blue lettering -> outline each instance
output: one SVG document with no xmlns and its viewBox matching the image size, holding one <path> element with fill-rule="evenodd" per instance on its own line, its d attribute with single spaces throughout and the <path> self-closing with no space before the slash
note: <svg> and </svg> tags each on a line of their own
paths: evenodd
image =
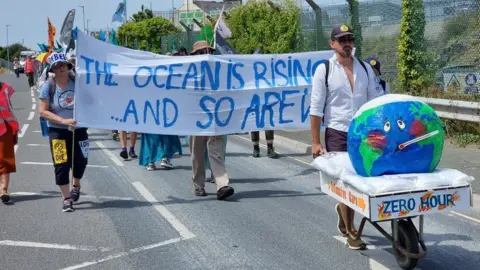
<svg viewBox="0 0 480 270">
<path fill-rule="evenodd" d="M 275 61 L 274 63 L 274 58 L 271 58 L 270 69 L 271 67 L 271 80 L 272 78 L 271 85 L 274 86 L 275 86 L 276 83 L 274 82 L 276 81 L 275 78 L 275 72 L 274 65 Z"/>
<path fill-rule="evenodd" d="M 152 69 L 152 68 L 145 66 L 140 66 L 135 73 L 134 78 L 134 83 L 137 88 L 142 88 L 146 87 L 149 83 L 152 77 L 153 70 Z M 145 70 L 150 74 L 145 77 L 147 77 L 146 82 L 142 85 L 139 84 L 138 80 L 139 74 L 141 70 Z"/>
<path fill-rule="evenodd" d="M 391 212 L 395 213 L 398 212 L 399 212 L 398 204 L 398 200 L 392 200 L 391 203 Z"/>
<path fill-rule="evenodd" d="M 242 130 L 245 129 L 246 123 L 250 113 L 253 113 L 255 117 L 256 127 L 259 128 L 263 128 L 263 127 L 260 122 L 260 109 L 259 111 L 260 105 L 260 99 L 258 95 L 256 94 L 254 94 L 251 101 L 250 106 L 246 110 L 243 121 L 242 122 Z"/>
<path fill-rule="evenodd" d="M 426 207 L 427 209 L 429 206 L 429 202 L 428 198 L 429 200 L 428 196 L 427 198 L 420 197 L 420 201 L 421 203 L 420 208 L 422 209 Z"/>
<path fill-rule="evenodd" d="M 302 97 L 301 109 L 302 115 L 302 123 L 304 123 L 309 116 L 310 110 L 310 103 L 308 100 L 308 106 L 305 110 L 305 104 L 307 100 L 306 99 L 308 93 L 308 89 L 306 87 L 304 90 L 304 93 Z"/>
<path fill-rule="evenodd" d="M 182 89 L 186 89 L 187 87 L 188 81 L 189 79 L 193 79 L 194 83 L 194 89 L 197 90 L 198 88 L 198 75 L 197 68 L 195 63 L 191 63 L 189 66 L 182 85 Z"/>
<path fill-rule="evenodd" d="M 254 68 L 254 77 L 257 89 L 260 89 L 260 80 L 262 80 L 270 87 L 274 86 L 265 78 L 266 71 L 267 73 L 267 67 L 265 63 L 261 62 L 254 62 L 253 66 Z M 263 69 L 260 73 L 258 69 L 258 68 L 260 65 Z"/>
<path fill-rule="evenodd" d="M 438 200 L 437 196 L 431 196 L 429 202 L 430 200 L 430 206 L 433 208 L 438 206 Z"/>
<path fill-rule="evenodd" d="M 180 87 L 172 85 L 172 77 L 180 77 L 183 75 L 179 73 L 175 74 L 174 72 L 174 68 L 177 67 L 181 67 L 184 65 L 180 63 L 177 64 L 173 64 L 169 66 L 169 73 L 167 78 L 166 87 L 167 90 L 174 89 L 180 89 Z"/>
<path fill-rule="evenodd" d="M 85 61 L 86 71 L 86 83 L 87 85 L 90 84 L 90 72 L 91 74 L 90 68 L 90 64 L 94 63 L 96 61 L 83 55 L 82 55 L 79 57 Z"/>
<path fill-rule="evenodd" d="M 107 62 L 106 61 L 108 73 L 108 79 L 106 80 L 108 85 L 111 86 L 118 86 L 118 83 L 114 82 L 113 79 L 113 75 L 119 73 L 112 73 L 112 67 L 118 67 L 118 64 L 115 64 Z"/>
<path fill-rule="evenodd" d="M 293 77 L 295 81 L 295 85 L 298 86 L 298 74 L 301 74 L 306 83 L 310 85 L 311 83 L 311 61 L 310 58 L 307 62 L 306 72 L 306 76 L 301 65 L 301 62 L 298 60 L 294 60 L 293 67 L 294 72 L 294 76 Z"/>
<path fill-rule="evenodd" d="M 406 201 L 404 199 L 400 199 L 399 202 L 399 209 L 400 211 L 405 210 L 406 210 Z"/>
<path fill-rule="evenodd" d="M 447 194 L 446 197 L 446 202 L 447 206 L 455 206 L 453 199 L 453 198 L 452 194 Z"/>
<path fill-rule="evenodd" d="M 391 201 L 384 201 L 383 203 L 385 204 L 385 208 L 383 212 L 383 213 L 387 214 L 391 213 L 390 207 L 391 203 Z"/>
<path fill-rule="evenodd" d="M 240 68 L 244 67 L 244 64 L 239 63 L 235 63 L 233 66 L 232 72 L 234 77 L 238 80 L 239 84 L 239 86 L 237 87 L 233 86 L 233 89 L 243 89 L 245 85 L 245 82 L 242 76 L 237 71 L 237 67 L 241 67 Z"/>
<path fill-rule="evenodd" d="M 222 97 L 216 102 L 215 111 L 215 119 L 216 125 L 222 127 L 227 126 L 231 118 L 235 108 L 234 100 L 230 97 Z M 222 122 L 219 118 L 218 113 L 219 115 L 219 110 L 221 105 L 224 100 L 229 101 L 230 105 L 230 110 L 229 110 L 227 118 Z"/>
<path fill-rule="evenodd" d="M 200 101 L 200 106 L 205 113 L 207 114 L 209 119 L 207 123 L 205 124 L 203 124 L 199 121 L 196 122 L 197 127 L 204 129 L 208 128 L 212 123 L 213 119 L 213 115 L 205 103 L 208 101 L 209 101 L 215 104 L 215 99 L 211 97 L 207 96 L 204 96 Z"/>
<path fill-rule="evenodd" d="M 214 74 L 212 72 L 209 62 L 205 60 L 201 62 L 201 86 L 202 90 L 206 90 L 206 78 L 204 78 L 208 75 L 209 80 L 210 84 L 210 88 L 208 89 L 214 90 L 218 90 L 220 84 L 220 80 L 219 79 L 221 63 L 217 61 L 215 63 L 215 79 L 213 78 Z"/>
<path fill-rule="evenodd" d="M 130 114 L 134 114 L 133 115 L 135 119 L 135 124 L 137 125 L 139 124 L 138 115 L 135 104 L 135 101 L 131 99 L 128 104 L 124 114 L 123 121 L 125 124 L 127 120 L 127 119 Z"/>
<path fill-rule="evenodd" d="M 407 205 L 409 211 L 413 211 L 415 208 L 416 204 L 415 199 L 411 198 L 408 201 L 408 205 L 407 203 L 408 207 Z"/>
<path fill-rule="evenodd" d="M 165 84 L 159 84 L 157 80 L 158 75 L 158 71 L 161 69 L 166 70 L 164 71 L 168 71 L 168 69 L 167 67 L 163 65 L 160 65 L 156 67 L 153 74 L 153 82 L 156 87 L 160 88 L 164 88 L 165 86 Z"/>
<path fill-rule="evenodd" d="M 315 62 L 311 70 L 311 77 L 313 77 L 318 66 L 321 64 L 326 62 L 326 60 L 321 60 L 316 62 Z"/>
<path fill-rule="evenodd" d="M 95 61 L 95 69 L 97 77 L 97 85 L 100 85 L 100 80 L 101 74 L 105 74 L 105 76 L 104 85 L 108 85 L 107 83 L 108 73 L 108 69 L 106 61 L 104 64 L 103 70 L 100 70 L 100 63 L 99 61 Z"/>
<path fill-rule="evenodd" d="M 273 120 L 274 114 L 273 107 L 278 104 L 281 100 L 281 97 L 279 93 L 275 92 L 265 92 L 265 103 L 262 108 L 262 115 L 261 122 L 262 128 L 265 124 L 265 119 L 266 111 L 268 110 L 270 113 L 270 125 L 271 127 L 275 127 L 274 121 Z M 271 103 L 270 104 L 269 100 L 271 96 L 275 97 L 277 99 L 275 102 Z"/>
<path fill-rule="evenodd" d="M 301 92 L 298 90 L 288 90 L 282 92 L 282 98 L 280 103 L 279 112 L 279 123 L 282 124 L 291 123 L 294 121 L 292 120 L 284 120 L 283 117 L 283 113 L 285 108 L 294 106 L 294 103 L 286 103 L 284 102 L 288 99 L 287 95 L 297 94 Z"/>
<path fill-rule="evenodd" d="M 147 100 L 146 102 L 145 100 L 144 113 L 144 124 L 148 123 L 147 122 L 147 118 L 148 112 L 147 114 L 147 109 L 150 109 L 150 111 L 154 119 L 156 125 L 158 125 L 160 124 L 159 113 L 160 102 L 158 99 L 156 102 L 156 111 L 153 110 L 151 103 Z"/>
<path fill-rule="evenodd" d="M 232 71 L 233 65 L 232 60 L 229 60 L 229 62 L 227 68 L 227 90 L 230 90 L 231 89 L 232 79 Z"/>
<path fill-rule="evenodd" d="M 276 62 L 275 67 L 275 72 L 283 78 L 284 78 L 286 82 L 283 84 L 276 84 L 279 86 L 288 86 L 290 83 L 290 81 L 289 77 L 279 70 L 279 65 L 280 65 L 284 68 L 288 67 L 287 66 L 287 64 L 282 60 L 280 60 Z"/>
<path fill-rule="evenodd" d="M 164 98 L 163 101 L 163 113 L 164 127 L 169 128 L 167 127 L 172 127 L 176 122 L 178 118 L 178 107 L 176 103 L 172 100 L 168 98 Z M 168 123 L 169 118 L 167 118 L 167 103 L 171 104 L 173 107 L 175 112 L 174 115 L 173 120 L 172 120 L 169 122 Z"/>
</svg>

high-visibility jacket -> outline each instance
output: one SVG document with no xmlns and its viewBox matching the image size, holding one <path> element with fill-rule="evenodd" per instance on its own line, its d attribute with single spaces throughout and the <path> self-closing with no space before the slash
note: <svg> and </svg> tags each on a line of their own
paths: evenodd
<svg viewBox="0 0 480 270">
<path fill-rule="evenodd" d="M 34 65 L 34 61 L 32 60 L 28 60 L 28 58 L 25 62 L 25 69 L 24 67 L 25 73 L 27 73 L 34 72 L 35 70 Z"/>
<path fill-rule="evenodd" d="M 7 123 L 11 127 L 13 134 L 17 133 L 19 129 L 19 125 L 17 119 L 13 113 L 10 98 L 15 91 L 11 86 L 7 84 L 2 82 L 0 86 L 0 136 L 3 136 L 7 131 Z"/>
</svg>

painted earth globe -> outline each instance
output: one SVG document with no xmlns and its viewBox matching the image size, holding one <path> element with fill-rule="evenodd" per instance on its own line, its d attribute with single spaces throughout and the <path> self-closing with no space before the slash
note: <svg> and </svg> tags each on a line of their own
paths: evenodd
<svg viewBox="0 0 480 270">
<path fill-rule="evenodd" d="M 444 142 L 444 132 L 441 120 L 431 107 L 417 98 L 408 95 L 390 94 L 379 97 L 364 104 L 356 113 L 349 128 L 347 140 L 347 150 L 353 166 L 358 175 L 366 177 L 393 174 L 422 173 L 432 172 L 437 166 L 441 159 Z"/>
</svg>

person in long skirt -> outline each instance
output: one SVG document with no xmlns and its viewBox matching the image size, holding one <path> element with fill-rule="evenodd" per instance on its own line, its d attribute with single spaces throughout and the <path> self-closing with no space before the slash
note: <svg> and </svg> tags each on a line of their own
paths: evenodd
<svg viewBox="0 0 480 270">
<path fill-rule="evenodd" d="M 165 169 L 169 169 L 173 168 L 171 161 L 175 153 L 179 153 L 179 155 L 182 155 L 182 146 L 179 137 L 175 135 L 148 134 L 142 133 L 141 138 L 141 142 L 139 162 L 140 166 L 146 166 L 147 171 L 152 171 L 156 169 L 155 162 L 161 161 L 160 166 Z"/>
</svg>

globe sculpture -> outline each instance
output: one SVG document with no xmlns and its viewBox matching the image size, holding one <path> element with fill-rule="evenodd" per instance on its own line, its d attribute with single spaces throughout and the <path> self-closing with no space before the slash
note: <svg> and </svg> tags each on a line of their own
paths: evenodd
<svg viewBox="0 0 480 270">
<path fill-rule="evenodd" d="M 372 100 L 362 106 L 355 115 L 348 131 L 347 148 L 353 167 L 358 175 L 366 177 L 393 174 L 422 173 L 432 172 L 437 166 L 441 158 L 444 142 L 444 132 L 442 123 L 434 110 L 428 105 L 416 98 L 408 95 L 390 94 Z"/>
</svg>

